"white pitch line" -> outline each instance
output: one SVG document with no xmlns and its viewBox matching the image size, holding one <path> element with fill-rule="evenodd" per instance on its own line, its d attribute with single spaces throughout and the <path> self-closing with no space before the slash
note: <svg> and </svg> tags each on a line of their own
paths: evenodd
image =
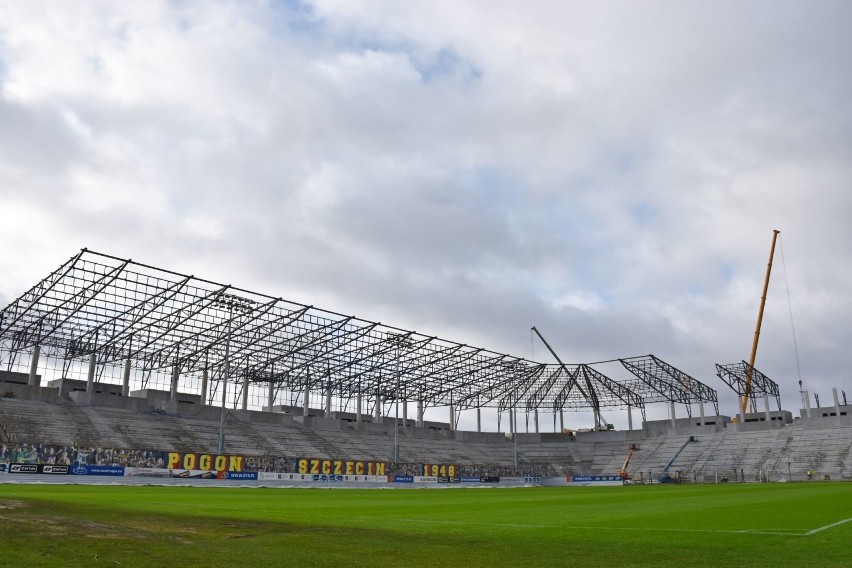
<svg viewBox="0 0 852 568">
<path fill-rule="evenodd" d="M 846 519 L 809 531 L 793 529 L 764 529 L 752 530 L 746 529 L 736 530 L 702 529 L 658 528 L 636 527 L 588 526 L 554 525 L 510 523 L 490 523 L 426 519 L 396 518 L 391 521 L 400 522 L 430 524 L 492 526 L 490 527 L 576 530 L 652 532 L 694 533 L 731 534 L 785 536 L 811 536 L 820 532 L 852 521 L 852 518 Z M 363 519 L 376 520 L 375 518 L 361 517 L 353 517 Z"/>
<path fill-rule="evenodd" d="M 852 521 L 852 518 L 847 518 L 834 523 L 817 528 L 805 533 L 805 536 L 810 536 L 831 528 L 847 523 Z"/>
</svg>

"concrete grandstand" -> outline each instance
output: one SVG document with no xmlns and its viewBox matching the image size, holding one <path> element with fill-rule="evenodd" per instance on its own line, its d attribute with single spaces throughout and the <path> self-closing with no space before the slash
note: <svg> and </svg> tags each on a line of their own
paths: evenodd
<svg viewBox="0 0 852 568">
<path fill-rule="evenodd" d="M 613 381 L 591 364 L 549 365 L 343 315 L 84 250 L 0 312 L 0 461 L 12 465 L 20 458 L 61 465 L 83 464 L 110 466 L 126 452 L 245 456 L 249 468 L 296 472 L 302 459 L 381 464 L 380 475 L 426 475 L 428 463 L 453 467 L 450 477 L 579 479 L 585 476 L 614 477 L 623 467 L 632 481 L 656 482 L 667 471 L 674 480 L 694 482 L 849 479 L 852 420 L 847 405 L 800 409 L 798 417 L 780 408 L 732 418 L 720 414 L 715 390 L 653 355 L 613 360 L 633 375 L 631 381 Z M 633 414 L 656 402 L 670 405 L 670 420 L 643 420 L 641 428 L 633 429 Z M 595 425 L 587 431 L 566 431 L 562 420 L 565 411 L 593 412 Z M 629 422 L 628 430 L 611 430 L 600 417 L 603 410 L 626 409 Z M 505 418 L 504 431 L 483 431 L 480 412 L 489 407 Z M 539 432 L 538 411 L 549 412 L 561 422 L 554 432 Z M 459 430 L 459 413 L 476 412 L 477 431 Z M 767 377 L 751 392 L 751 396 L 778 396 Z M 520 432 L 518 413 L 534 414 L 534 432 Z M 448 421 L 425 420 L 429 409 L 446 408 Z M 717 366 L 723 379 L 742 368 Z M 416 417 L 408 418 L 408 404 L 416 405 Z"/>
</svg>

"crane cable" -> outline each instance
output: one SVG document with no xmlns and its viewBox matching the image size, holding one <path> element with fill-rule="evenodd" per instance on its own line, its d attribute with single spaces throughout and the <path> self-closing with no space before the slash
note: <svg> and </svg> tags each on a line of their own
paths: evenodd
<svg viewBox="0 0 852 568">
<path fill-rule="evenodd" d="M 798 347 L 791 300 L 790 288 L 788 280 L 785 259 L 783 249 L 783 244 L 781 244 L 780 248 L 786 291 L 787 289 L 787 294 L 793 342 L 797 373 L 797 377 L 800 385 L 802 384 L 801 377 L 800 361 L 799 356 Z"/>
</svg>

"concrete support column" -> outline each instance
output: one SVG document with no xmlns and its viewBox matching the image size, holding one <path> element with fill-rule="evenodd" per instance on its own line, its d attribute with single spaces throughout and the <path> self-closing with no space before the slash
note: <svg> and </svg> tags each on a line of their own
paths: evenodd
<svg viewBox="0 0 852 568">
<path fill-rule="evenodd" d="M 539 427 L 539 411 L 537 407 L 534 412 L 535 430 L 536 435 L 540 432 Z"/>
<path fill-rule="evenodd" d="M 250 387 L 250 383 L 248 379 L 244 379 L 243 384 L 242 396 L 241 405 L 242 410 L 247 410 L 249 394 Z"/>
<path fill-rule="evenodd" d="M 407 432 L 407 426 L 408 422 L 407 413 L 407 401 L 403 401 L 402 407 L 403 411 L 403 432 Z"/>
<path fill-rule="evenodd" d="M 374 410 L 374 414 L 375 422 L 380 422 L 382 417 L 382 401 L 380 395 L 377 394 L 376 399 Z"/>
<path fill-rule="evenodd" d="M 806 390 L 803 391 L 803 396 L 805 404 L 806 414 L 806 418 L 811 418 L 811 409 L 809 392 Z"/>
<path fill-rule="evenodd" d="M 671 423 L 672 427 L 676 427 L 676 409 L 675 402 L 671 402 L 670 404 L 671 412 Z"/>
<path fill-rule="evenodd" d="M 178 383 L 180 371 L 179 365 L 174 365 L 172 371 L 171 383 L 170 394 L 170 401 L 173 403 L 177 402 Z"/>
<path fill-rule="evenodd" d="M 455 410 L 454 405 L 451 404 L 449 407 L 449 422 L 450 430 L 455 430 Z"/>
<path fill-rule="evenodd" d="M 33 349 L 29 376 L 28 381 L 28 386 L 40 386 L 40 379 L 37 374 L 38 364 L 39 359 L 40 355 L 40 345 L 35 345 Z"/>
<path fill-rule="evenodd" d="M 331 406 L 332 392 L 330 386 L 326 392 L 325 406 L 324 410 L 326 418 L 329 418 L 331 414 Z"/>
<path fill-rule="evenodd" d="M 477 421 L 477 432 L 481 432 L 481 408 L 477 407 L 476 411 Z"/>
<path fill-rule="evenodd" d="M 564 409 L 561 408 L 560 411 L 559 416 L 560 428 L 560 432 L 564 431 Z"/>
<path fill-rule="evenodd" d="M 207 406 L 207 401 L 209 385 L 209 372 L 206 368 L 202 372 L 201 397 L 201 406 Z"/>
<path fill-rule="evenodd" d="M 631 405 L 627 407 L 628 415 L 628 430 L 631 431 L 633 430 L 632 409 Z"/>
<path fill-rule="evenodd" d="M 356 426 L 362 422 L 362 414 L 363 394 L 359 393 L 356 400 Z"/>
<path fill-rule="evenodd" d="M 838 388 L 834 387 L 832 389 L 834 402 L 835 406 L 835 412 L 838 423 L 841 423 L 841 418 L 840 407 L 837 389 Z M 767 410 L 768 408 L 768 398 L 767 396 Z"/>
<path fill-rule="evenodd" d="M 424 427 L 424 412 L 423 401 L 419 400 L 417 404 L 417 427 Z"/>
<path fill-rule="evenodd" d="M 771 413 L 770 408 L 769 397 L 768 395 L 764 395 L 765 411 L 765 420 L 767 424 L 771 424 Z M 836 401 L 836 396 L 835 399 Z"/>
<path fill-rule="evenodd" d="M 699 404 L 700 416 L 700 424 L 701 426 L 705 426 L 706 422 L 705 417 L 705 411 L 704 402 L 700 400 Z"/>
<path fill-rule="evenodd" d="M 274 405 L 275 391 L 275 385 L 274 381 L 270 380 L 268 386 L 267 401 L 267 405 L 268 411 L 272 411 Z"/>
<path fill-rule="evenodd" d="M 131 369 L 131 358 L 126 358 L 125 362 L 122 386 L 122 396 L 127 397 L 129 396 L 129 385 Z M 206 387 L 206 384 L 203 386 Z M 203 401 L 203 395 L 202 398 Z"/>
<path fill-rule="evenodd" d="M 90 393 L 94 392 L 94 381 L 97 363 L 97 354 L 93 352 L 90 356 L 90 360 L 88 372 L 87 385 L 86 392 Z"/>
<path fill-rule="evenodd" d="M 511 433 L 514 438 L 515 430 L 515 415 L 514 408 L 510 408 L 509 411 L 509 429 L 510 435 Z"/>
<path fill-rule="evenodd" d="M 303 416 L 309 416 L 309 409 L 310 389 L 306 384 L 304 391 L 303 402 Z"/>
</svg>

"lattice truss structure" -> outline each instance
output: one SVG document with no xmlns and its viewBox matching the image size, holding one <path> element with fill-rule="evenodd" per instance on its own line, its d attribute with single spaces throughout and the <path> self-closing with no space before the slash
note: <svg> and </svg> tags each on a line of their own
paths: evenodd
<svg viewBox="0 0 852 568">
<path fill-rule="evenodd" d="M 99 378 L 105 368 L 133 367 L 144 383 L 152 374 L 180 376 L 182 392 L 188 382 L 197 385 L 202 372 L 208 372 L 211 383 L 207 402 L 212 402 L 226 375 L 235 401 L 244 390 L 254 391 L 253 401 L 264 401 L 271 385 L 278 399 L 289 394 L 292 405 L 306 395 L 334 397 L 340 410 L 352 409 L 351 400 L 363 397 L 366 413 L 394 401 L 419 401 L 424 408 L 454 406 L 457 410 L 480 407 L 580 411 L 597 411 L 630 407 L 644 409 L 645 403 L 663 400 L 688 404 L 716 400 L 716 392 L 654 357 L 624 360 L 624 365 L 640 379 L 631 383 L 618 383 L 587 365 L 548 365 L 309 306 L 165 270 L 84 249 L 0 312 L 0 355 L 10 370 L 18 357 L 32 352 L 37 345 L 43 355 L 59 363 L 62 377 L 74 362 L 81 365 L 95 354 Z"/>
<path fill-rule="evenodd" d="M 691 416 L 692 404 L 712 403 L 717 416 L 719 414 L 718 399 L 716 391 L 694 378 L 653 355 L 620 359 L 621 364 L 635 376 L 636 380 L 626 382 L 626 386 L 641 396 L 646 403 L 659 402 L 680 403 L 685 405 L 689 416 Z"/>
<path fill-rule="evenodd" d="M 716 364 L 717 376 L 724 382 L 741 398 L 746 395 L 746 384 L 748 379 L 749 369 L 751 369 L 751 379 L 748 389 L 748 396 L 751 408 L 756 408 L 757 397 L 774 397 L 779 411 L 781 410 L 780 390 L 778 384 L 754 367 L 750 367 L 749 363 L 744 360 L 738 363 L 724 365 Z"/>
</svg>

